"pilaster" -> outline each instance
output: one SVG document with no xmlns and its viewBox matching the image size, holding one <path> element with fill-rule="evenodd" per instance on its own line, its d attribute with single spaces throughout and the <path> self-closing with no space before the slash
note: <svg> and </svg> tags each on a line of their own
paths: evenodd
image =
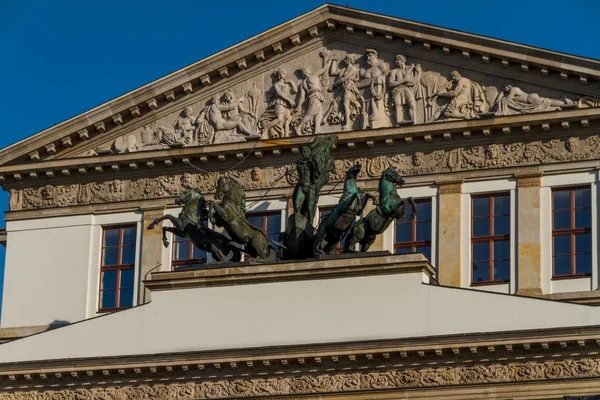
<svg viewBox="0 0 600 400">
<path fill-rule="evenodd" d="M 163 246 L 162 239 L 162 223 L 151 230 L 147 229 L 150 223 L 156 219 L 164 216 L 165 208 L 161 207 L 153 207 L 143 208 L 143 228 L 141 245 L 143 257 L 141 259 L 139 297 L 139 304 L 149 303 L 151 292 L 145 288 L 143 281 L 149 279 L 150 273 L 159 271 L 161 267 Z"/>
<path fill-rule="evenodd" d="M 517 293 L 523 295 L 537 295 L 542 294 L 541 283 L 542 266 L 541 259 L 541 215 L 540 208 L 541 174 L 529 174 L 525 175 L 516 175 L 517 181 L 517 213 L 516 217 L 517 231 Z"/>
<path fill-rule="evenodd" d="M 439 189 L 439 208 L 438 263 L 438 280 L 441 285 L 460 287 L 461 281 L 461 224 L 462 214 L 461 207 L 462 185 L 462 180 L 437 182 Z"/>
</svg>

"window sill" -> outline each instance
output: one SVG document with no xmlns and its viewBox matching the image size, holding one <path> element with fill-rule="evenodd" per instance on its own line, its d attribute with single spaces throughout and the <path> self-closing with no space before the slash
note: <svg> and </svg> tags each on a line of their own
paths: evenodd
<svg viewBox="0 0 600 400">
<path fill-rule="evenodd" d="M 558 276 L 554 276 L 550 279 L 553 281 L 557 281 L 573 279 L 592 278 L 592 274 L 590 273 L 588 274 L 582 274 L 570 275 Z"/>
<path fill-rule="evenodd" d="M 510 280 L 504 280 L 502 281 L 489 281 L 475 282 L 471 282 L 470 286 L 472 287 L 487 286 L 498 285 L 509 284 L 510 282 Z"/>
</svg>

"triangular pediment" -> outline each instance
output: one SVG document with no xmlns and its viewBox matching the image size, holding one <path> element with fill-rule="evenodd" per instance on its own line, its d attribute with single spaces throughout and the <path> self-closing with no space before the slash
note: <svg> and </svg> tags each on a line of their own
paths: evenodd
<svg viewBox="0 0 600 400">
<path fill-rule="evenodd" d="M 600 78 L 600 62 L 355 10 L 331 5 L 326 5 L 230 48 L 0 151 L 0 165 L 200 146 L 310 135 L 317 133 L 342 133 L 348 131 L 366 131 L 383 128 L 444 123 L 452 121 L 550 112 L 600 106 L 596 81 Z"/>
</svg>

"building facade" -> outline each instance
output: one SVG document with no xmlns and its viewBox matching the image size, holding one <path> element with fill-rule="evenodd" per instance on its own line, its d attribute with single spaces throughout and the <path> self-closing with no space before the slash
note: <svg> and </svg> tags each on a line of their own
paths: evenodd
<svg viewBox="0 0 600 400">
<path fill-rule="evenodd" d="M 600 62 L 327 4 L 319 8 L 0 151 L 0 181 L 11 197 L 6 219 L 6 265 L 0 340 L 0 398 L 340 398 L 552 399 L 600 394 L 600 330 L 598 254 L 598 206 L 600 154 Z M 379 178 L 392 166 L 406 179 L 397 194 L 417 201 L 416 219 L 397 219 L 372 245 L 369 253 L 329 255 L 318 259 L 261 265 L 220 265 L 185 239 L 147 226 L 156 219 L 182 210 L 173 203 L 184 185 L 196 187 L 211 200 L 220 175 L 237 179 L 245 190 L 248 219 L 276 241 L 292 211 L 292 191 L 299 178 L 290 168 L 317 135 L 337 135 L 333 171 L 319 198 L 315 225 L 338 203 L 347 169 L 361 163 L 358 185 L 377 198 Z M 32 292 L 43 302 L 27 301 Z M 369 201 L 366 212 L 377 207 Z"/>
</svg>

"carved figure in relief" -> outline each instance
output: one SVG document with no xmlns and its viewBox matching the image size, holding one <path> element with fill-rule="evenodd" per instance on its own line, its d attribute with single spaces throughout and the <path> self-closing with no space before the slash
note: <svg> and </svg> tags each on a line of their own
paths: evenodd
<svg viewBox="0 0 600 400">
<path fill-rule="evenodd" d="M 217 182 L 217 186 L 215 196 L 215 200 L 220 202 L 211 202 L 209 208 L 209 217 L 213 223 L 219 227 L 223 227 L 234 242 L 244 245 L 244 252 L 251 258 L 266 262 L 274 262 L 276 259 L 276 250 L 269 238 L 262 229 L 251 224 L 248 220 L 245 214 L 246 204 L 245 195 L 240 184 L 234 179 L 229 177 L 221 176 Z"/>
<path fill-rule="evenodd" d="M 361 170 L 361 164 L 356 164 L 347 171 L 345 179 L 343 193 L 338 203 L 334 208 L 320 223 L 314 241 L 314 250 L 315 256 L 322 254 L 333 254 L 337 245 L 354 222 L 357 216 L 363 212 L 369 198 L 377 205 L 377 200 L 374 196 L 359 189 L 356 182 Z"/>
<path fill-rule="evenodd" d="M 274 84 L 272 89 L 267 92 L 267 99 L 268 108 L 260 117 L 259 125 L 269 138 L 277 138 L 290 136 L 290 126 L 293 118 L 292 111 L 296 106 L 294 96 L 298 92 L 295 86 L 288 78 L 288 73 L 284 69 L 280 69 L 274 72 L 274 75 L 277 80 Z"/>
<path fill-rule="evenodd" d="M 337 77 L 332 86 L 332 90 L 339 92 L 339 96 L 335 98 L 331 104 L 327 113 L 326 119 L 333 124 L 342 123 L 342 131 L 347 131 L 352 129 L 353 122 L 357 119 L 360 114 L 363 107 L 364 100 L 360 94 L 358 87 L 360 73 L 360 69 L 356 62 L 358 58 L 356 55 L 350 54 L 342 60 L 343 66 L 340 70 L 336 63 L 332 63 L 330 74 Z M 368 120 L 363 118 L 365 124 Z M 366 129 L 366 126 L 361 127 Z"/>
<path fill-rule="evenodd" d="M 406 65 L 406 58 L 402 55 L 396 55 L 396 62 L 398 68 L 392 70 L 390 75 L 389 84 L 394 102 L 395 112 L 395 121 L 397 125 L 402 125 L 405 123 L 411 123 L 413 124 L 417 122 L 417 109 L 416 98 L 422 98 L 417 93 L 420 88 L 420 80 L 422 70 L 420 64 L 414 65 Z M 407 107 L 409 112 L 409 120 L 404 122 L 404 108 Z"/>
<path fill-rule="evenodd" d="M 389 126 L 389 118 L 386 112 L 386 78 L 389 72 L 389 65 L 384 61 L 378 58 L 378 52 L 373 49 L 366 49 L 366 59 L 369 66 L 367 69 L 361 69 L 360 74 L 361 80 L 358 85 L 359 89 L 368 87 L 371 95 L 369 102 L 370 107 L 369 114 L 369 128 L 377 128 Z"/>
<path fill-rule="evenodd" d="M 503 91 L 499 93 L 492 108 L 495 110 L 497 115 L 529 114 L 530 113 L 558 110 L 566 106 L 575 105 L 570 99 L 558 100 L 542 97 L 535 93 L 528 94 L 521 89 L 511 85 L 506 85 Z"/>
<path fill-rule="evenodd" d="M 325 66 L 313 73 L 310 67 L 306 66 L 302 67 L 300 71 L 303 79 L 299 88 L 300 97 L 297 106 L 297 110 L 298 114 L 303 113 L 300 121 L 296 127 L 296 134 L 301 136 L 308 134 L 319 134 L 323 120 L 323 105 L 325 100 L 322 91 L 321 79 L 328 71 L 332 62 L 331 58 L 325 57 Z M 329 53 L 322 53 L 326 55 Z"/>
<path fill-rule="evenodd" d="M 413 208 L 410 217 L 412 220 L 416 216 L 417 208 L 416 203 L 412 197 L 403 199 L 397 194 L 397 185 L 402 185 L 406 182 L 400 175 L 396 168 L 392 166 L 383 172 L 379 180 L 379 199 L 378 206 L 374 209 L 364 218 L 358 221 L 351 229 L 344 242 L 344 252 L 355 252 L 354 248 L 358 242 L 360 245 L 360 252 L 366 252 L 375 240 L 377 235 L 383 233 L 396 218 L 404 218 L 408 210 L 409 205 Z"/>
<path fill-rule="evenodd" d="M 463 76 L 457 71 L 452 71 L 450 75 L 451 80 L 445 90 L 437 93 L 438 96 L 451 98 L 451 100 L 442 111 L 442 117 L 449 119 L 453 118 L 462 119 L 468 119 L 477 118 L 481 113 L 486 112 L 489 106 L 482 86 L 475 82 Z"/>
<path fill-rule="evenodd" d="M 248 117 L 256 122 L 256 116 L 243 106 L 244 97 L 236 100 L 232 92 L 227 90 L 221 98 L 217 95 L 213 96 L 210 105 L 203 110 L 198 118 L 198 128 L 201 135 L 209 137 L 208 143 L 221 143 L 229 141 L 222 135 L 227 135 L 227 131 L 243 134 L 246 140 L 257 140 L 261 137 L 252 130 L 247 121 Z"/>
<path fill-rule="evenodd" d="M 156 141 L 159 143 L 163 143 L 169 146 L 173 146 L 178 144 L 188 146 L 196 142 L 194 135 L 196 128 L 196 117 L 192 116 L 193 111 L 191 107 L 185 107 L 176 121 L 171 127 L 165 126 L 161 126 L 156 129 Z"/>
<path fill-rule="evenodd" d="M 163 245 L 168 248 L 169 242 L 165 233 L 170 232 L 176 235 L 187 238 L 198 248 L 204 251 L 210 252 L 214 259 L 220 262 L 227 261 L 229 255 L 229 261 L 238 262 L 241 260 L 241 252 L 226 236 L 212 230 L 207 227 L 204 221 L 207 211 L 207 203 L 202 194 L 196 189 L 185 185 L 179 196 L 175 201 L 176 204 L 183 205 L 182 210 L 178 217 L 167 215 L 156 219 L 148 225 L 147 229 L 151 230 L 155 228 L 157 224 L 165 220 L 169 220 L 173 225 L 173 227 L 162 227 L 162 234 Z"/>
</svg>

